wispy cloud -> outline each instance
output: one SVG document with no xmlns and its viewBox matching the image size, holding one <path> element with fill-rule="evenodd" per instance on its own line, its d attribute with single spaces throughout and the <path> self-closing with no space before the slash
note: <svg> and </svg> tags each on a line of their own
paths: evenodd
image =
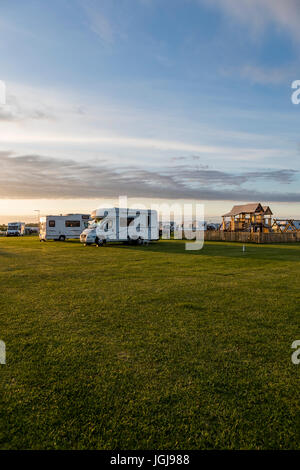
<svg viewBox="0 0 300 470">
<path fill-rule="evenodd" d="M 130 137 L 114 134 L 97 136 L 95 132 L 84 135 L 65 133 L 60 133 L 40 132 L 37 134 L 20 131 L 16 136 L 11 132 L 0 136 L 0 142 L 2 145 L 21 144 L 32 144 L 75 146 L 87 146 L 97 148 L 102 151 L 106 150 L 110 152 L 114 149 L 122 149 L 122 151 L 137 150 L 142 149 L 153 153 L 160 152 L 182 152 L 202 154 L 206 158 L 214 158 L 219 160 L 248 162 L 261 161 L 269 159 L 280 159 L 285 158 L 287 151 L 282 149 L 250 147 L 237 147 L 206 145 L 177 141 L 162 140 L 153 138 L 148 138 Z"/>
<path fill-rule="evenodd" d="M 188 183 L 207 184 L 227 186 L 234 186 L 238 187 L 251 181 L 267 180 L 279 183 L 289 184 L 294 181 L 295 176 L 298 172 L 295 170 L 286 169 L 274 170 L 265 170 L 246 172 L 232 173 L 216 170 L 212 170 L 208 168 L 197 168 L 182 166 L 175 167 L 175 171 L 170 169 L 170 174 L 172 174 L 175 180 L 179 179 Z"/>
<path fill-rule="evenodd" d="M 286 84 L 290 82 L 297 74 L 297 66 L 281 67 L 269 67 L 260 65 L 250 64 L 246 64 L 240 67 L 222 67 L 220 71 L 223 76 L 230 77 L 239 77 L 248 81 L 255 84 L 268 85 L 275 85 Z"/>
<path fill-rule="evenodd" d="M 265 27 L 272 24 L 289 35 L 294 39 L 300 41 L 300 15 L 299 0 L 196 0 L 200 3 L 218 7 L 234 20 L 240 23 L 248 25 L 254 32 L 258 33 L 262 32 Z"/>
<path fill-rule="evenodd" d="M 89 27 L 91 31 L 97 35 L 103 42 L 110 45 L 114 44 L 118 36 L 120 36 L 120 31 L 115 22 L 112 22 L 109 17 L 105 12 L 103 6 L 100 2 L 96 2 L 92 0 L 85 0 L 80 2 L 82 8 L 87 18 Z"/>
<path fill-rule="evenodd" d="M 288 83 L 288 79 L 291 77 L 292 71 L 289 69 L 280 67 L 274 68 L 270 68 L 252 65 L 245 65 L 240 72 L 242 78 L 246 78 L 254 83 L 262 84 L 266 84 L 277 85 L 283 83 Z"/>
<path fill-rule="evenodd" d="M 270 116 L 269 112 L 243 108 L 220 107 L 208 110 L 207 114 L 194 119 L 165 108 L 143 109 L 134 104 L 130 105 L 121 101 L 117 103 L 104 96 L 78 96 L 65 90 L 46 88 L 34 88 L 9 82 L 7 106 L 0 108 L 0 119 L 1 123 L 0 144 L 2 148 L 28 146 L 45 145 L 46 150 L 51 145 L 61 146 L 62 151 L 71 146 L 90 153 L 91 148 L 112 154 L 118 152 L 120 159 L 130 159 L 142 149 L 144 162 L 153 157 L 159 159 L 163 153 L 167 158 L 185 155 L 201 155 L 211 164 L 213 159 L 219 162 L 223 160 L 227 165 L 236 161 L 247 162 L 263 162 L 272 161 L 295 156 L 294 150 L 283 141 L 281 134 L 263 133 L 266 121 Z M 293 128 L 293 116 L 282 112 L 272 110 L 272 120 L 281 123 L 283 118 L 286 126 Z M 252 129 L 241 131 L 238 126 L 242 123 L 261 123 L 254 133 Z M 224 125 L 216 125 L 215 115 L 223 117 Z M 240 123 L 232 129 L 227 124 L 236 119 Z"/>
<path fill-rule="evenodd" d="M 159 171 L 136 167 L 124 168 L 114 168 L 104 161 L 81 163 L 66 159 L 59 159 L 37 155 L 25 155 L 15 156 L 10 152 L 0 152 L 1 171 L 0 178 L 0 198 L 61 198 L 79 198 L 83 199 L 105 197 L 116 197 L 123 193 L 130 197 L 217 200 L 250 200 L 259 199 L 273 201 L 300 201 L 300 193 L 280 193 L 260 192 L 242 187 L 243 184 L 254 180 L 268 180 L 286 184 L 292 181 L 296 172 L 288 169 L 248 172 L 237 174 L 202 168 L 186 167 L 182 165 L 175 167 L 167 167 Z"/>
</svg>

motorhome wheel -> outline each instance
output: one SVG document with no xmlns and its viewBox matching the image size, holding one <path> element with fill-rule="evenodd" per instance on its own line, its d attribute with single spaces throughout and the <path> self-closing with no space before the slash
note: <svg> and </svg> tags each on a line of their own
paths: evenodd
<svg viewBox="0 0 300 470">
<path fill-rule="evenodd" d="M 99 247 L 102 247 L 104 244 L 104 240 L 102 239 L 98 239 L 97 237 L 96 241 L 96 245 Z"/>
<path fill-rule="evenodd" d="M 59 237 L 59 241 L 65 241 L 65 237 L 66 236 L 62 235 Z"/>
</svg>

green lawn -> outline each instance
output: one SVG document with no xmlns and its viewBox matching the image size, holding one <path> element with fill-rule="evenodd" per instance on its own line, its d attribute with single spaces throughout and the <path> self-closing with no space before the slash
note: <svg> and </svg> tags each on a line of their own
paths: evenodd
<svg viewBox="0 0 300 470">
<path fill-rule="evenodd" d="M 86 247 L 75 241 L 41 243 L 34 237 L 0 238 L 0 338 L 6 342 L 8 364 L 0 366 L 1 396 L 0 449 L 255 449 L 300 448 L 299 379 L 300 367 L 291 363 L 292 341 L 300 339 L 299 316 L 300 245 L 248 245 L 245 254 L 239 244 L 207 243 L 201 252 L 186 252 L 182 241 L 162 241 L 147 247 L 112 245 L 104 248 Z"/>
</svg>

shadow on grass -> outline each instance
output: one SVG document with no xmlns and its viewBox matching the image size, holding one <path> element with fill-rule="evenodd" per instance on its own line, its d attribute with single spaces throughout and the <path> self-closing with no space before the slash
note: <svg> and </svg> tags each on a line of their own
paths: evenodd
<svg viewBox="0 0 300 470">
<path fill-rule="evenodd" d="M 119 242 L 113 242 L 109 243 L 103 247 L 98 248 L 94 245 L 88 247 L 84 247 L 79 240 L 74 239 L 70 239 L 63 242 L 51 240 L 42 244 L 47 248 L 48 244 L 57 247 L 65 248 L 79 246 L 83 249 L 88 250 L 96 250 L 101 252 L 101 250 L 117 249 L 139 252 L 165 254 L 170 255 L 203 256 L 226 258 L 233 258 L 256 259 L 272 261 L 300 261 L 300 243 L 288 244 L 256 244 L 252 243 L 245 244 L 245 252 L 243 252 L 243 243 L 214 241 L 205 242 L 204 247 L 200 250 L 185 250 L 185 240 L 161 240 L 153 242 L 148 245 L 132 245 Z M 9 257 L 14 255 L 0 250 L 0 255 Z"/>
<path fill-rule="evenodd" d="M 147 246 L 147 245 L 136 246 L 132 245 L 123 245 L 123 248 L 129 250 L 134 250 L 157 253 L 176 254 L 185 254 L 188 256 L 197 256 L 224 257 L 233 258 L 233 257 L 249 259 L 260 259 L 282 261 L 300 261 L 300 244 L 295 244 L 273 245 L 267 245 L 249 244 L 245 245 L 245 253 L 243 250 L 243 244 L 233 243 L 211 242 L 206 242 L 201 250 L 185 250 L 185 241 L 178 241 L 170 240 L 168 241 L 162 241 L 151 243 Z"/>
<path fill-rule="evenodd" d="M 0 250 L 0 258 L 1 256 L 8 257 L 14 257 L 17 255 L 14 253 L 12 253 Z"/>
</svg>

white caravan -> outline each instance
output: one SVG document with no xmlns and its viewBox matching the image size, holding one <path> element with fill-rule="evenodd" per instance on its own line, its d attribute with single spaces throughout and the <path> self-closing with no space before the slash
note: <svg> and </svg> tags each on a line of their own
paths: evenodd
<svg viewBox="0 0 300 470">
<path fill-rule="evenodd" d="M 109 208 L 95 210 L 91 215 L 91 221 L 88 228 L 81 233 L 80 241 L 86 245 L 94 244 L 101 246 L 107 242 L 126 242 L 140 244 L 159 240 L 159 229 L 157 211 L 149 210 Z"/>
<path fill-rule="evenodd" d="M 53 240 L 64 241 L 67 239 L 79 239 L 82 232 L 88 225 L 88 223 L 90 216 L 87 214 L 69 214 L 57 216 L 59 215 L 40 217 L 40 230 L 39 235 L 40 241 Z"/>
<path fill-rule="evenodd" d="M 9 236 L 23 236 L 25 233 L 25 223 L 23 222 L 10 222 L 12 223 L 8 223 L 6 235 Z"/>
</svg>

